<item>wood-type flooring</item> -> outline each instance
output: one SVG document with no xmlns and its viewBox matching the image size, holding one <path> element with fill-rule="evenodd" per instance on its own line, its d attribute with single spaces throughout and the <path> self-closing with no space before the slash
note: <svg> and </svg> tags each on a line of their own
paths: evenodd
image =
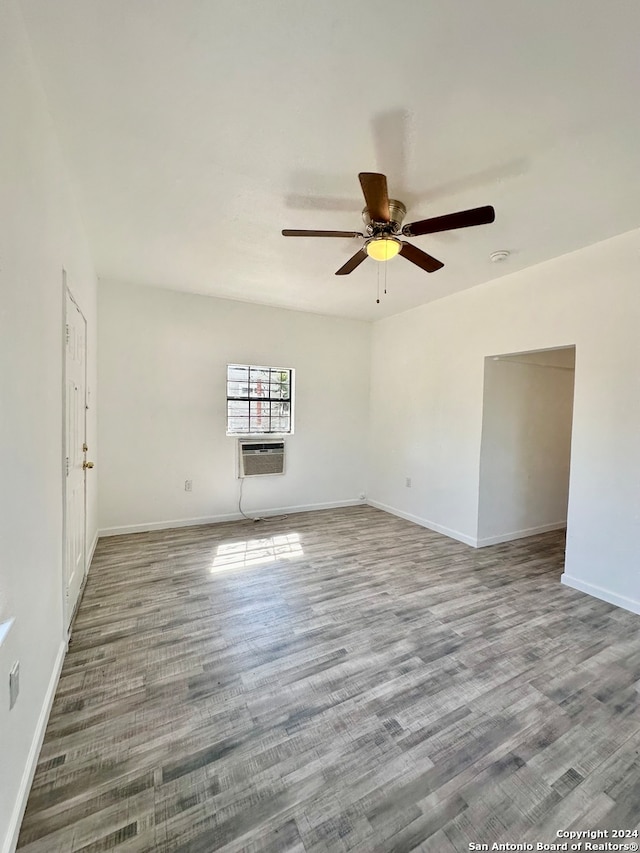
<svg viewBox="0 0 640 853">
<path fill-rule="evenodd" d="M 300 514 L 263 523 L 238 522 L 100 539 L 61 676 L 20 835 L 20 853 L 211 853 L 277 853 L 423 851 L 458 853 L 497 843 L 562 843 L 557 831 L 593 831 L 612 842 L 612 831 L 640 829 L 640 617 L 561 585 L 564 534 L 552 533 L 477 550 L 368 506 Z"/>
</svg>

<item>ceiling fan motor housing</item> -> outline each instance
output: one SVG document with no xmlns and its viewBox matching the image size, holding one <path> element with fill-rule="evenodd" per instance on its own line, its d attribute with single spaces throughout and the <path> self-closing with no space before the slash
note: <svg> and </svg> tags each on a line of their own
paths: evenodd
<svg viewBox="0 0 640 853">
<path fill-rule="evenodd" d="M 389 223 L 376 223 L 371 219 L 367 206 L 362 210 L 362 217 L 369 234 L 388 233 L 393 234 L 399 232 L 404 218 L 406 214 L 406 206 L 401 202 L 394 199 L 389 199 Z"/>
</svg>

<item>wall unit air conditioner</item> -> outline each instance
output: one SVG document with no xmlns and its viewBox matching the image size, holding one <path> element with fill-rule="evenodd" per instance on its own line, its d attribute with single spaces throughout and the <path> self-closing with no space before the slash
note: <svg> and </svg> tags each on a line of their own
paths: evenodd
<svg viewBox="0 0 640 853">
<path fill-rule="evenodd" d="M 238 478 L 278 474 L 284 474 L 285 441 L 261 441 L 239 440 L 238 445 Z"/>
</svg>

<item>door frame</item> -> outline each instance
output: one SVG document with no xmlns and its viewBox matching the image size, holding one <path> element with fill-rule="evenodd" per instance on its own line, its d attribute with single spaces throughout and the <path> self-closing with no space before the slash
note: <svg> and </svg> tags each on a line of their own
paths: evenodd
<svg viewBox="0 0 640 853">
<path fill-rule="evenodd" d="M 566 559 L 567 544 L 569 535 L 572 497 L 572 483 L 575 427 L 575 394 L 578 358 L 578 345 L 574 342 L 559 343 L 554 346 L 543 347 L 513 352 L 503 352 L 487 355 L 483 358 L 483 373 L 481 429 L 478 505 L 475 547 L 480 548 L 506 542 L 510 542 L 551 531 L 564 529 L 566 534 L 564 551 L 563 570 Z M 482 510 L 483 492 L 483 451 L 485 447 L 485 417 L 487 410 L 486 392 L 487 388 L 487 367 L 492 362 L 502 360 L 516 364 L 535 365 L 535 362 L 528 362 L 519 357 L 533 356 L 559 352 L 573 349 L 573 364 L 569 366 L 562 364 L 551 364 L 537 363 L 537 366 L 545 370 L 568 371 L 573 372 L 573 380 L 571 390 L 571 427 L 569 435 L 568 472 L 567 485 L 567 499 L 564 520 L 546 523 L 541 525 L 494 536 L 481 537 L 480 523 Z"/>
<path fill-rule="evenodd" d="M 86 317 L 68 284 L 66 268 L 62 267 L 62 323 L 61 336 L 62 358 L 62 436 L 61 459 L 62 491 L 62 591 L 63 637 L 68 640 L 71 633 L 71 625 L 82 596 L 82 591 L 87 575 L 87 506 L 86 471 L 84 471 L 83 494 L 83 575 L 77 599 L 70 613 L 67 592 L 67 500 L 67 466 L 66 462 L 67 428 L 67 328 L 68 324 L 67 307 L 67 297 L 71 300 L 80 314 L 85 324 L 84 392 L 84 407 L 83 428 L 85 447 L 87 434 L 87 383 L 88 327 Z"/>
</svg>

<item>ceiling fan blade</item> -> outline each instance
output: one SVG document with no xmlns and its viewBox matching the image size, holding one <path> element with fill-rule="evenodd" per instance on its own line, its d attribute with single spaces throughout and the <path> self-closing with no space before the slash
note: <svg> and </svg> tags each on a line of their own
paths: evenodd
<svg viewBox="0 0 640 853">
<path fill-rule="evenodd" d="M 492 223 L 495 219 L 495 211 L 492 205 L 476 208 L 427 219 L 407 224 L 403 227 L 402 232 L 405 236 L 417 236 L 484 224 Z"/>
<path fill-rule="evenodd" d="M 361 249 L 344 264 L 334 275 L 346 275 L 350 273 L 362 263 L 368 256 L 366 250 Z"/>
<path fill-rule="evenodd" d="M 294 237 L 344 237 L 351 238 L 364 236 L 362 232 L 348 231 L 330 231 L 308 230 L 297 230 L 285 229 L 281 231 L 283 236 Z"/>
<path fill-rule="evenodd" d="M 360 173 L 359 178 L 369 215 L 374 222 L 390 222 L 390 217 L 389 202 L 386 176 L 378 173 Z"/>
<path fill-rule="evenodd" d="M 415 246 L 403 241 L 399 254 L 408 260 L 430 273 L 434 272 L 442 268 L 444 264 Z"/>
</svg>

